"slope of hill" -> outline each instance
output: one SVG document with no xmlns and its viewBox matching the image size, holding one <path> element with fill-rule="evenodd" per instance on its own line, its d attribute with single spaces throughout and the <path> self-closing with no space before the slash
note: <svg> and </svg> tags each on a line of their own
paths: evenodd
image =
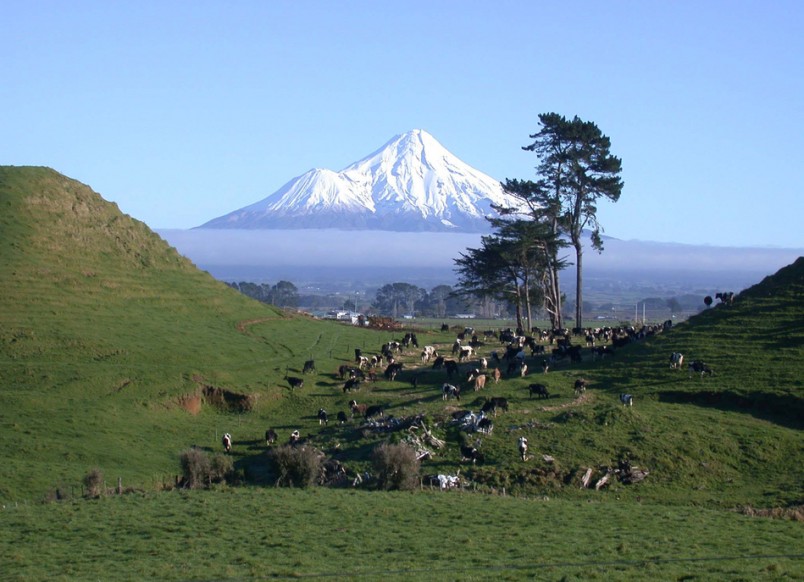
<svg viewBox="0 0 804 582">
<path fill-rule="evenodd" d="M 249 300 L 194 267 L 143 224 L 123 214 L 88 187 L 46 168 L 0 167 L 0 270 L 3 274 L 0 293 L 0 452 L 6 476 L 0 483 L 0 498 L 28 488 L 36 492 L 65 480 L 73 482 L 91 466 L 106 463 L 127 478 L 152 479 L 155 473 L 175 470 L 175 448 L 187 445 L 184 440 L 172 446 L 169 441 L 181 430 L 193 435 L 192 421 L 172 412 L 173 401 L 183 394 L 195 394 L 205 384 L 225 383 L 226 371 L 241 366 L 255 385 L 263 379 L 256 342 L 236 329 L 238 321 L 283 317 L 273 309 Z"/>
<path fill-rule="evenodd" d="M 514 205 L 513 199 L 504 193 L 499 182 L 462 162 L 425 131 L 414 130 L 393 138 L 381 148 L 339 172 L 323 169 L 314 169 L 292 180 L 263 200 L 205 223 L 202 229 L 290 229 L 331 228 L 367 230 L 412 231 L 489 232 L 486 216 L 492 214 L 491 204 Z"/>
</svg>

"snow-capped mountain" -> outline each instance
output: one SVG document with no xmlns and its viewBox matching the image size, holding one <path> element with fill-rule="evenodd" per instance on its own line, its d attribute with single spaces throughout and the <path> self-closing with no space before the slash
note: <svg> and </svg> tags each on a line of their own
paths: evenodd
<svg viewBox="0 0 804 582">
<path fill-rule="evenodd" d="M 414 130 L 395 137 L 378 150 L 338 172 L 325 169 L 314 169 L 292 180 L 263 200 L 207 222 L 199 228 L 264 229 L 292 229 L 323 228 L 422 231 L 487 232 L 490 228 L 484 216 L 495 214 L 490 204 L 514 205 L 514 201 L 504 193 L 498 181 L 462 162 L 424 130 Z"/>
</svg>

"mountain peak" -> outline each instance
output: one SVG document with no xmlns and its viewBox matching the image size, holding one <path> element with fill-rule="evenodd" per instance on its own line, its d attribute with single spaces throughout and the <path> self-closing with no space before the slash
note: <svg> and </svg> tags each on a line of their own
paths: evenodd
<svg viewBox="0 0 804 582">
<path fill-rule="evenodd" d="M 207 222 L 202 228 L 273 229 L 326 228 L 419 231 L 488 232 L 489 226 L 485 217 L 493 214 L 492 204 L 512 204 L 512 200 L 503 191 L 499 182 L 466 164 L 452 154 L 425 130 L 415 129 L 394 137 L 377 150 L 340 171 L 314 169 L 292 180 L 270 196 L 254 204 Z"/>
</svg>

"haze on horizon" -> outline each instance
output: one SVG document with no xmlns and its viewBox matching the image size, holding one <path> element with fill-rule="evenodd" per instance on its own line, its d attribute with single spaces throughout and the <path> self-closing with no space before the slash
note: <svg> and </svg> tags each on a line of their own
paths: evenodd
<svg viewBox="0 0 804 582">
<path fill-rule="evenodd" d="M 595 122 L 612 141 L 612 153 L 623 159 L 624 190 L 618 204 L 600 204 L 598 215 L 606 233 L 616 238 L 733 247 L 804 248 L 801 226 L 804 140 L 803 3 L 791 0 L 762 4 L 744 1 L 605 4 L 590 1 L 465 3 L 413 1 L 397 7 L 361 1 L 340 4 L 244 1 L 236 4 L 105 2 L 98 0 L 28 2 L 9 0 L 0 23 L 0 48 L 6 56 L 0 103 L 0 164 L 48 166 L 83 182 L 153 229 L 188 229 L 259 200 L 311 168 L 342 169 L 394 136 L 418 127 L 426 130 L 463 161 L 496 179 L 533 178 L 536 158 L 521 148 L 538 129 L 538 114 L 550 111 Z"/>
</svg>

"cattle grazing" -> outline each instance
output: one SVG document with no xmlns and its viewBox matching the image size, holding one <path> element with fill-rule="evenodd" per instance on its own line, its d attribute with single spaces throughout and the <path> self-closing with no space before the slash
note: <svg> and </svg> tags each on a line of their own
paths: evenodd
<svg viewBox="0 0 804 582">
<path fill-rule="evenodd" d="M 452 360 L 445 360 L 444 364 L 448 377 L 452 377 L 453 374 L 458 373 L 459 369 L 457 361 Z"/>
<path fill-rule="evenodd" d="M 301 437 L 300 436 L 300 431 L 298 430 L 293 430 L 290 435 L 289 442 L 290 444 L 294 445 L 300 442 Z"/>
<path fill-rule="evenodd" d="M 384 376 L 387 380 L 394 381 L 396 377 L 403 367 L 403 363 L 390 363 L 387 367 L 384 373 Z"/>
<path fill-rule="evenodd" d="M 225 453 L 229 453 L 231 452 L 232 442 L 232 438 L 230 434 L 229 433 L 225 433 L 222 438 L 222 443 Z"/>
<path fill-rule="evenodd" d="M 470 461 L 474 464 L 477 462 L 484 462 L 484 456 L 476 447 L 468 445 L 462 445 L 460 449 L 461 453 L 461 461 Z"/>
<path fill-rule="evenodd" d="M 484 417 L 479 420 L 477 424 L 477 431 L 483 433 L 487 435 L 491 435 L 494 426 L 492 420 Z"/>
<path fill-rule="evenodd" d="M 356 348 L 354 349 L 355 359 L 355 363 L 357 363 L 359 362 L 362 355 L 362 351 L 360 348 Z"/>
<path fill-rule="evenodd" d="M 433 369 L 439 369 L 443 367 L 445 362 L 445 360 L 443 356 L 437 356 L 434 361 L 432 368 Z"/>
<path fill-rule="evenodd" d="M 367 421 L 372 418 L 377 417 L 383 417 L 384 415 L 383 405 L 372 405 L 366 409 L 364 417 Z"/>
<path fill-rule="evenodd" d="M 481 412 L 484 414 L 492 413 L 495 417 L 498 409 L 508 412 L 509 405 L 507 399 L 503 397 L 492 397 L 491 399 L 487 400 L 481 408 Z"/>
<path fill-rule="evenodd" d="M 362 370 L 369 367 L 369 358 L 365 356 L 360 356 L 360 357 L 357 363 L 358 363 L 358 368 Z"/>
<path fill-rule="evenodd" d="M 458 360 L 460 362 L 471 358 L 475 350 L 470 346 L 461 346 L 459 351 L 459 355 Z"/>
<path fill-rule="evenodd" d="M 347 421 L 347 417 L 345 412 L 340 410 L 337 414 L 337 419 L 340 424 L 345 424 Z"/>
<path fill-rule="evenodd" d="M 311 373 L 315 373 L 316 369 L 314 360 L 308 360 L 304 363 L 303 368 L 303 372 L 304 374 Z"/>
<path fill-rule="evenodd" d="M 529 394 L 531 398 L 536 395 L 540 398 L 550 398 L 549 392 L 547 388 L 544 384 L 535 383 L 528 386 Z"/>
<path fill-rule="evenodd" d="M 575 380 L 574 387 L 574 392 L 576 397 L 580 396 L 581 394 L 585 392 L 588 385 L 587 381 L 583 378 L 579 378 Z"/>
<path fill-rule="evenodd" d="M 304 382 L 302 378 L 294 377 L 286 377 L 287 380 L 291 389 L 302 388 L 303 388 L 303 386 Z"/>
<path fill-rule="evenodd" d="M 629 407 L 633 405 L 633 396 L 630 394 L 626 394 L 624 393 L 619 395 L 620 402 L 625 406 L 629 406 Z"/>
<path fill-rule="evenodd" d="M 278 435 L 274 429 L 270 428 L 266 430 L 265 435 L 266 445 L 271 445 L 277 441 Z"/>
<path fill-rule="evenodd" d="M 450 398 L 454 398 L 460 401 L 460 388 L 454 385 L 444 383 L 442 386 L 442 399 L 447 400 Z"/>
<path fill-rule="evenodd" d="M 317 416 L 320 425 L 325 425 L 325 427 L 328 423 L 328 414 L 325 409 L 321 408 L 318 411 Z"/>
<path fill-rule="evenodd" d="M 520 377 L 525 377 L 527 373 L 528 367 L 527 365 L 524 361 L 520 363 Z"/>
<path fill-rule="evenodd" d="M 549 366 L 548 361 L 543 359 L 541 364 L 543 373 L 547 373 L 549 369 Z"/>
<path fill-rule="evenodd" d="M 512 376 L 517 370 L 519 368 L 519 364 L 515 361 L 511 360 L 513 361 L 510 361 L 506 369 L 506 375 L 508 376 Z"/>
<path fill-rule="evenodd" d="M 346 381 L 343 387 L 343 392 L 345 393 L 349 392 L 354 389 L 355 390 L 359 389 L 361 382 L 360 378 L 354 377 L 356 378 L 351 378 Z"/>
<path fill-rule="evenodd" d="M 701 361 L 694 361 L 689 364 L 689 375 L 691 376 L 693 372 L 700 373 L 702 379 L 704 375 L 713 376 L 713 370 L 707 365 Z"/>
<path fill-rule="evenodd" d="M 500 369 L 495 367 L 493 370 L 492 374 L 495 384 L 498 383 L 501 378 L 502 374 Z"/>
<path fill-rule="evenodd" d="M 522 435 L 518 440 L 518 450 L 522 461 L 526 461 L 527 457 L 528 445 L 528 439 Z"/>
<path fill-rule="evenodd" d="M 482 390 L 485 386 L 486 380 L 486 376 L 482 374 L 478 374 L 478 375 L 474 377 L 474 381 L 473 385 L 474 391 Z"/>
<path fill-rule="evenodd" d="M 449 327 L 447 323 L 442 323 L 440 330 L 441 332 L 445 332 L 449 331 Z"/>
<path fill-rule="evenodd" d="M 672 352 L 669 359 L 670 361 L 670 367 L 673 369 L 678 369 L 682 368 L 684 355 L 678 352 Z"/>
<path fill-rule="evenodd" d="M 480 359 L 480 368 L 481 370 L 485 370 L 488 369 L 488 362 L 486 358 L 484 357 Z"/>
<path fill-rule="evenodd" d="M 367 404 L 359 404 L 354 400 L 349 401 L 349 406 L 353 417 L 356 415 L 365 416 L 367 409 Z"/>
<path fill-rule="evenodd" d="M 715 294 L 715 298 L 719 300 L 723 304 L 732 305 L 734 300 L 734 292 L 719 292 Z"/>
</svg>

